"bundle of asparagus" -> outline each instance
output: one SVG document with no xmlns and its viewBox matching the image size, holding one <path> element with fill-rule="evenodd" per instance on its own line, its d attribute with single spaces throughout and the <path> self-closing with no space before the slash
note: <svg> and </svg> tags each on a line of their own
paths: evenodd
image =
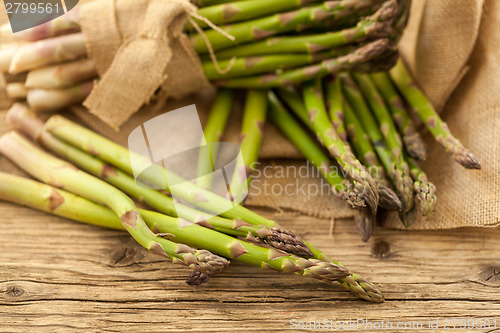
<svg viewBox="0 0 500 333">
<path fill-rule="evenodd" d="M 398 212 L 403 224 L 408 227 L 418 212 L 427 217 L 433 210 L 436 203 L 436 189 L 416 161 L 426 159 L 426 149 L 409 113 L 414 109 L 420 109 L 416 114 L 426 124 L 439 143 L 443 144 L 452 157 L 468 168 L 479 168 L 480 164 L 473 154 L 464 148 L 452 134 L 425 97 L 412 81 L 401 59 L 391 71 L 368 74 L 341 72 L 322 81 L 317 79 L 303 84 L 302 92 L 292 89 L 278 89 L 268 92 L 269 118 L 314 166 L 331 186 L 332 191 L 357 211 L 355 220 L 363 240 L 367 242 L 374 229 L 375 215 L 379 206 L 387 210 Z M 252 148 L 252 157 L 245 156 L 246 169 L 239 173 L 249 177 L 252 171 L 251 165 L 256 159 L 260 139 L 254 135 L 246 140 Z M 234 102 L 230 100 L 223 111 L 214 106 L 207 123 L 214 124 L 221 114 L 227 117 L 230 104 Z M 245 118 L 258 114 L 259 125 L 253 128 L 260 128 L 263 118 L 261 109 L 266 107 L 261 102 L 252 110 L 245 110 Z M 316 144 L 295 117 L 319 140 Z M 216 100 L 223 98 L 226 90 L 221 91 Z M 224 131 L 218 131 L 219 141 Z M 442 139 L 445 133 L 449 139 Z M 242 150 L 249 149 L 242 144 Z M 250 134 L 243 131 L 243 136 Z M 320 144 L 327 150 L 321 149 Z"/>
<path fill-rule="evenodd" d="M 173 200 L 162 192 L 145 188 L 131 177 L 133 173 L 128 150 L 105 138 L 60 116 L 54 116 L 44 124 L 25 105 L 15 104 L 8 113 L 8 121 L 14 129 L 21 132 L 69 162 L 64 161 L 48 154 L 14 131 L 0 137 L 0 152 L 10 159 L 25 171 L 46 184 L 0 173 L 0 198 L 82 222 L 118 229 L 125 229 L 142 245 L 154 253 L 169 257 L 173 262 L 187 265 L 195 271 L 188 279 L 188 283 L 197 284 L 207 281 L 208 277 L 224 268 L 228 263 L 227 259 L 232 259 L 268 269 L 312 277 L 328 282 L 337 281 L 347 289 L 364 299 L 375 302 L 383 302 L 383 297 L 376 287 L 358 275 L 351 273 L 313 246 L 277 224 L 239 205 L 226 212 L 224 217 L 205 218 L 203 210 L 215 210 L 218 206 L 227 204 L 227 200 L 189 182 L 183 184 L 184 200 L 191 203 L 198 203 L 199 194 L 204 196 L 204 203 L 199 210 L 177 204 L 173 206 Z M 126 194 L 149 205 L 161 213 L 137 209 L 132 201 Z M 236 237 L 246 237 L 242 241 Z"/>
<path fill-rule="evenodd" d="M 331 161 L 320 148 L 319 143 L 330 151 L 331 158 L 336 159 L 341 167 L 346 163 L 353 163 L 370 171 L 380 196 L 379 204 L 382 208 L 398 212 L 403 223 L 407 228 L 418 211 L 424 216 L 428 216 L 433 210 L 436 203 L 436 188 L 428 179 L 427 175 L 418 165 L 416 160 L 424 160 L 426 156 L 426 149 L 413 121 L 410 112 L 421 119 L 435 138 L 457 162 L 470 169 L 480 169 L 481 166 L 477 158 L 458 141 L 413 81 L 402 60 L 399 60 L 394 68 L 387 72 L 380 72 L 368 74 L 341 72 L 324 80 L 303 85 L 303 99 L 294 91 L 279 89 L 269 94 L 271 120 L 311 163 L 320 169 L 321 173 L 332 188 L 339 188 L 343 190 L 341 197 L 347 201 L 353 209 L 357 209 L 356 220 L 362 239 L 366 241 L 373 231 L 376 208 L 370 198 L 370 191 L 365 187 L 353 187 L 362 194 L 355 196 L 358 200 L 352 201 L 353 195 L 346 195 L 343 181 L 356 183 L 356 179 L 346 171 L 346 180 L 331 178 L 338 170 L 338 166 L 332 166 Z M 317 145 L 295 120 L 293 114 L 319 139 Z M 330 146 L 333 141 L 344 150 L 331 150 Z M 321 135 L 320 129 L 328 131 L 329 136 Z M 347 155 L 339 154 L 346 151 Z"/>
<path fill-rule="evenodd" d="M 216 85 L 235 88 L 251 88 L 278 87 L 296 84 L 343 70 L 371 71 L 394 61 L 394 44 L 404 27 L 400 22 L 404 16 L 407 0 L 351 0 L 328 1 L 308 0 L 275 0 L 271 3 L 263 0 L 251 1 L 197 2 L 200 7 L 195 18 L 186 24 L 185 31 L 189 34 L 193 46 L 201 58 L 206 77 Z M 98 78 L 94 62 L 87 58 L 84 35 L 80 32 L 78 10 L 73 10 L 68 14 L 37 27 L 13 35 L 19 41 L 0 51 L 0 72 L 13 74 L 27 73 L 24 90 L 20 84 L 10 87 L 9 94 L 14 99 L 26 98 L 31 108 L 38 111 L 56 109 L 82 102 L 89 94 L 93 86 L 92 81 Z M 214 30 L 214 24 L 221 28 Z"/>
</svg>

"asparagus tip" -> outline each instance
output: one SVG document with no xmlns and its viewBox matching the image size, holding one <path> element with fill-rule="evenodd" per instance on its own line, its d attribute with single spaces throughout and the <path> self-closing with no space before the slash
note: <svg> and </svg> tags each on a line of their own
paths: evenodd
<svg viewBox="0 0 500 333">
<path fill-rule="evenodd" d="M 186 280 L 186 283 L 191 286 L 197 286 L 207 282 L 209 279 L 209 275 L 205 273 L 198 271 L 194 271 L 193 270 Z"/>
<path fill-rule="evenodd" d="M 201 270 L 207 274 L 212 274 L 223 270 L 230 265 L 230 261 L 224 258 L 214 254 L 209 251 L 205 250 L 196 250 L 194 254 L 197 260 L 196 264 L 199 268 Z"/>
<path fill-rule="evenodd" d="M 430 182 L 421 182 L 423 183 L 415 182 L 415 192 L 418 193 L 416 197 L 419 203 L 419 206 L 421 213 L 424 217 L 430 215 L 434 209 L 437 199 L 436 192 L 436 188 L 434 184 Z"/>
<path fill-rule="evenodd" d="M 368 173 L 364 175 L 362 174 L 355 180 L 355 184 L 357 182 L 361 187 L 360 193 L 365 202 L 367 207 L 371 210 L 371 212 L 375 215 L 377 211 L 379 203 L 379 191 L 376 182 Z"/>
<path fill-rule="evenodd" d="M 370 297 L 369 301 L 376 303 L 381 303 L 385 302 L 385 299 L 382 294 L 380 290 L 371 283 L 369 282 L 362 282 L 360 283 L 367 292 Z"/>
<path fill-rule="evenodd" d="M 372 283 L 366 280 L 362 277 L 355 274 L 351 274 L 351 276 L 346 278 L 343 282 L 347 283 L 347 284 L 352 286 L 347 287 L 352 290 L 353 287 L 358 290 L 357 295 L 361 298 L 368 301 L 376 303 L 383 303 L 385 300 L 381 291 Z"/>
<path fill-rule="evenodd" d="M 360 209 L 362 210 L 359 210 L 355 217 L 355 222 L 357 226 L 359 234 L 364 242 L 367 242 L 373 233 L 374 229 L 375 221 L 375 215 L 371 214 L 370 213 L 369 211 L 365 209 Z"/>
<path fill-rule="evenodd" d="M 426 160 L 427 156 L 427 151 L 425 146 L 419 135 L 416 132 L 415 135 L 409 136 L 407 135 L 403 136 L 403 140 L 408 153 L 411 157 L 413 157 L 418 160 L 422 161 Z"/>
<path fill-rule="evenodd" d="M 344 200 L 348 203 L 351 208 L 356 209 L 362 208 L 366 207 L 366 202 L 363 193 L 359 193 L 356 189 L 352 189 L 352 183 L 344 179 L 343 185 L 345 186 L 343 188 L 339 193 L 335 187 L 331 187 L 332 192 L 335 194 L 339 194 L 340 198 Z"/>
<path fill-rule="evenodd" d="M 434 210 L 436 199 L 435 195 L 431 198 L 430 199 L 429 197 L 427 201 L 423 201 L 423 199 L 420 207 L 422 216 L 426 217 L 430 215 Z"/>
<path fill-rule="evenodd" d="M 376 22 L 381 23 L 378 27 L 380 31 L 378 32 L 379 36 L 384 37 L 388 36 L 392 31 L 392 23 L 397 14 L 398 8 L 398 4 L 396 0 L 391 0 L 383 3 L 382 6 L 368 19 Z"/>
<path fill-rule="evenodd" d="M 466 149 L 464 149 L 464 150 L 458 153 L 452 155 L 454 160 L 456 161 L 463 166 L 468 169 L 476 169 L 478 170 L 482 168 L 481 162 L 479 160 L 473 153 Z"/>
<path fill-rule="evenodd" d="M 260 235 L 263 242 L 268 244 L 277 249 L 300 256 L 309 257 L 313 257 L 314 255 L 308 246 L 304 242 L 301 238 L 297 236 L 289 230 L 278 228 L 266 228 L 264 233 Z"/>
<path fill-rule="evenodd" d="M 375 215 L 377 211 L 379 202 L 379 196 L 378 194 L 370 193 L 365 198 L 367 205 L 373 215 Z M 377 191 L 378 193 L 378 188 Z"/>
<path fill-rule="evenodd" d="M 375 58 L 379 56 L 389 48 L 391 44 L 388 38 L 382 38 L 374 41 L 358 49 L 352 54 L 363 57 L 364 61 L 368 61 Z"/>
<path fill-rule="evenodd" d="M 320 280 L 329 281 L 337 281 L 347 277 L 351 274 L 347 269 L 342 266 L 329 261 L 327 261 L 316 259 L 308 259 L 306 265 L 309 267 L 302 268 L 300 264 L 306 262 L 298 262 L 299 266 L 299 269 L 303 269 L 303 275 L 312 277 Z"/>
<path fill-rule="evenodd" d="M 389 210 L 400 211 L 403 209 L 402 204 L 396 193 L 389 187 L 386 186 L 382 184 L 379 184 L 378 187 L 380 195 L 379 205 L 383 208 Z"/>
<path fill-rule="evenodd" d="M 391 173 L 391 177 L 394 181 L 395 188 L 401 201 L 402 207 L 402 211 L 409 212 L 414 206 L 414 182 L 409 174 L 409 170 L 404 170 L 408 168 L 407 167 L 402 170 L 395 170 Z"/>
</svg>

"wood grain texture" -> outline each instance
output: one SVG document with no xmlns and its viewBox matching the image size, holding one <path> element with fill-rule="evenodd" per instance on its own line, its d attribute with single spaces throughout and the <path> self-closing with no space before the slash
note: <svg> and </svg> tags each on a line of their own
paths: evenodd
<svg viewBox="0 0 500 333">
<path fill-rule="evenodd" d="M 265 271 L 235 262 L 224 272 L 212 278 L 207 284 L 197 287 L 187 286 L 184 281 L 189 272 L 186 268 L 168 263 L 138 246 L 126 233 L 80 224 L 0 201 L 0 332 L 71 332 L 75 331 L 90 332 L 228 332 L 290 332 L 290 319 L 306 322 L 323 320 L 344 321 L 361 319 L 390 322 L 421 321 L 427 325 L 428 320 L 460 318 L 497 318 L 497 329 L 465 330 L 471 332 L 500 332 L 500 229 L 467 229 L 420 232 L 404 232 L 379 228 L 367 245 L 361 242 L 353 222 L 348 220 L 335 221 L 332 236 L 330 221 L 314 219 L 309 217 L 275 217 L 279 222 L 315 244 L 331 256 L 378 285 L 383 291 L 387 300 L 384 304 L 372 304 L 357 299 L 340 287 L 301 277 Z M 0 170 L 22 174 L 9 162 L 0 155 Z M 347 329 L 331 330 L 339 332 L 376 332 L 362 326 L 359 330 Z M 0 112 L 0 133 L 5 133 L 4 112 Z M 427 332 L 451 331 L 422 329 L 404 331 Z M 384 330 L 384 332 L 398 332 L 402 330 Z"/>
</svg>

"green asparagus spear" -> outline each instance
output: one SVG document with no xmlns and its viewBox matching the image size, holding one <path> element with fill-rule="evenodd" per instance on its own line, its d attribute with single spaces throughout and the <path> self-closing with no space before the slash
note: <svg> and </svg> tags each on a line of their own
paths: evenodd
<svg viewBox="0 0 500 333">
<path fill-rule="evenodd" d="M 31 108 L 36 111 L 48 111 L 61 109 L 70 105 L 79 103 L 85 100 L 85 99 L 90 93 L 94 85 L 93 81 L 89 81 L 71 87 L 59 89 L 28 89 L 27 94 L 27 101 Z"/>
<path fill-rule="evenodd" d="M 383 96 L 389 108 L 394 122 L 398 128 L 404 142 L 406 150 L 411 156 L 420 160 L 425 160 L 427 155 L 426 148 L 422 138 L 418 132 L 411 118 L 405 109 L 404 103 L 400 96 L 393 85 L 388 74 L 384 72 L 372 73 L 371 76 L 379 91 Z"/>
<path fill-rule="evenodd" d="M 290 36 L 269 38 L 263 41 L 257 42 L 228 49 L 217 53 L 217 58 L 245 57 L 259 55 L 265 55 L 277 53 L 315 53 L 326 50 L 336 48 L 364 40 L 368 38 L 375 39 L 387 37 L 391 31 L 391 25 L 397 11 L 398 6 L 396 0 L 391 0 L 386 2 L 375 14 L 358 22 L 356 26 L 338 31 L 302 36 Z"/>
<path fill-rule="evenodd" d="M 369 209 L 364 208 L 366 205 L 363 196 L 354 189 L 351 183 L 343 178 L 331 165 L 328 156 L 326 156 L 314 140 L 310 138 L 306 132 L 302 128 L 284 108 L 273 93 L 269 93 L 270 106 L 269 117 L 280 130 L 318 170 L 331 186 L 332 192 L 338 195 L 349 204 L 352 208 L 358 208 L 355 213 L 355 220 L 362 238 L 366 243 L 373 231 L 373 215 L 369 213 Z"/>
<path fill-rule="evenodd" d="M 368 75 L 359 73 L 354 73 L 353 75 L 365 97 L 377 121 L 387 147 L 391 152 L 396 164 L 396 168 L 401 172 L 402 185 L 398 190 L 404 211 L 409 211 L 413 205 L 414 197 L 412 187 L 413 183 L 410 173 L 409 167 L 404 157 L 402 141 L 383 98 L 379 93 L 374 83 Z"/>
<path fill-rule="evenodd" d="M 94 65 L 94 61 L 90 59 L 84 59 L 76 61 L 52 66 L 50 66 L 30 71 L 27 76 L 26 83 L 26 87 L 30 88 L 53 89 L 57 89 L 69 87 L 93 79 L 97 77 L 97 72 Z"/>
<path fill-rule="evenodd" d="M 456 161 L 468 169 L 481 169 L 481 164 L 474 154 L 464 147 L 460 141 L 451 133 L 447 125 L 435 110 L 427 98 L 416 85 L 401 59 L 390 72 L 391 77 L 398 89 L 422 120 L 427 128 L 439 144 L 443 146 L 449 155 Z"/>
<path fill-rule="evenodd" d="M 112 209 L 123 226 L 140 244 L 153 253 L 167 257 L 176 263 L 184 264 L 195 270 L 208 274 L 212 274 L 221 270 L 227 266 L 229 262 L 222 258 L 215 256 L 209 256 L 204 252 L 196 251 L 185 245 L 174 243 L 156 235 L 148 228 L 132 200 L 110 185 L 79 170 L 72 165 L 49 155 L 32 144 L 23 137 L 14 132 L 10 132 L 0 138 L 0 151 L 26 172 L 48 184 L 67 189 L 91 200 L 105 204 Z"/>
<path fill-rule="evenodd" d="M 268 244 L 278 249 L 302 256 L 312 256 L 311 252 L 302 240 L 286 229 L 250 225 L 241 220 L 226 219 L 218 216 L 208 217 L 204 213 L 179 203 L 174 203 L 173 199 L 159 192 L 148 188 L 143 184 L 138 184 L 132 177 L 92 156 L 85 153 L 58 139 L 43 129 L 43 124 L 26 106 L 19 104 L 14 104 L 7 114 L 7 121 L 13 129 L 21 132 L 57 155 L 93 175 L 102 179 L 143 203 L 169 216 L 179 216 L 184 224 L 195 223 L 235 236 L 244 237 L 251 241 Z"/>
<path fill-rule="evenodd" d="M 391 185 L 387 180 L 385 171 L 377 157 L 375 150 L 368 136 L 364 130 L 361 123 L 352 109 L 349 103 L 341 95 L 342 107 L 345 111 L 344 118 L 347 129 L 349 140 L 361 161 L 367 166 L 377 185 L 380 195 L 379 205 L 384 209 L 402 211 L 402 203 L 392 189 Z M 361 219 L 366 219 L 363 215 Z"/>
<path fill-rule="evenodd" d="M 372 5 L 364 8 L 356 12 L 337 20 L 333 19 L 328 19 L 324 21 L 310 24 L 304 29 L 299 31 L 299 32 L 307 29 L 309 31 L 336 31 L 340 29 L 352 27 L 356 25 L 359 21 L 366 17 L 374 14 L 386 0 L 380 0 L 378 1 L 374 1 Z"/>
<path fill-rule="evenodd" d="M 342 183 L 345 187 L 345 189 L 339 188 L 341 197 L 354 209 L 362 208 L 368 206 L 365 199 L 366 193 L 361 186 L 356 186 L 352 179 L 344 178 L 344 175 L 341 175 L 343 169 L 336 166 L 331 165 L 330 159 L 325 155 L 319 146 L 316 150 L 319 150 L 315 154 L 321 153 L 321 158 L 313 156 L 311 158 L 318 158 L 318 162 L 323 161 L 328 162 L 330 169 L 334 169 L 337 171 L 333 174 L 335 178 L 332 183 L 327 179 L 330 184 Z M 308 112 L 301 97 L 295 92 L 289 89 L 280 89 L 275 92 L 293 112 L 309 129 L 313 133 L 317 133 L 313 125 L 309 120 Z M 288 136 L 289 140 L 294 140 L 295 136 L 291 132 Z M 304 147 L 302 150 L 306 149 L 310 150 L 311 148 Z M 305 151 L 301 151 L 306 156 L 308 156 Z M 317 144 L 313 142 L 311 145 L 317 146 Z M 303 134 L 307 136 L 307 132 Z M 300 128 L 300 125 L 295 126 Z M 296 143 L 298 146 L 300 143 Z"/>
<path fill-rule="evenodd" d="M 356 187 L 361 192 L 365 193 L 365 201 L 374 214 L 377 209 L 379 198 L 379 194 L 376 185 L 374 181 L 366 169 L 356 157 L 352 153 L 351 148 L 339 138 L 328 117 L 323 96 L 323 88 L 320 80 L 305 83 L 303 90 L 304 101 L 308 114 L 308 120 L 312 125 L 318 137 L 330 153 L 333 158 L 335 158 L 344 171 L 353 181 Z"/>
<path fill-rule="evenodd" d="M 248 58 L 283 55 L 298 56 L 328 54 L 331 56 L 325 58 L 330 58 L 348 54 L 356 50 L 359 46 L 355 44 L 346 46 L 320 50 L 320 49 L 310 52 L 306 44 L 311 39 L 307 37 L 315 38 L 316 35 L 309 35 L 308 37 L 296 36 L 286 36 L 269 38 L 265 40 L 220 51 L 215 54 L 217 59 L 224 61 L 222 64 L 228 63 L 233 57 L 240 58 Z M 297 43 L 301 42 L 301 45 L 290 43 L 294 45 L 290 49 L 303 50 L 298 52 L 291 52 L 287 51 L 288 47 L 280 42 L 285 42 L 289 40 L 289 38 L 298 38 L 293 42 Z M 207 55 L 200 55 L 203 62 L 211 61 L 211 58 Z M 324 36 L 325 31 L 317 36 Z M 283 48 L 279 46 L 284 46 Z"/>
<path fill-rule="evenodd" d="M 392 181 L 395 187 L 396 192 L 403 205 L 403 211 L 409 211 L 413 205 L 413 200 L 410 206 L 405 206 L 406 201 L 402 200 L 407 189 L 405 178 L 402 176 L 405 174 L 397 164 L 397 160 L 387 146 L 384 140 L 384 136 L 378 126 L 375 118 L 371 113 L 369 108 L 364 99 L 363 95 L 354 81 L 349 74 L 345 73 L 340 74 L 343 86 L 343 91 L 347 100 L 356 114 L 362 125 L 369 137 L 377 154 L 389 177 Z"/>
<path fill-rule="evenodd" d="M 383 208 L 391 210 L 401 210 L 401 203 L 397 196 L 392 189 L 386 178 L 384 170 L 376 156 L 370 141 L 363 132 L 356 132 L 361 129 L 358 119 L 345 119 L 343 109 L 350 106 L 343 97 L 341 80 L 337 77 L 331 77 L 327 82 L 327 100 L 330 117 L 339 137 L 348 144 L 348 132 L 350 133 L 349 137 L 360 159 L 368 169 L 377 184 L 379 192 L 379 205 Z M 371 232 L 361 232 L 362 238 L 367 240 L 374 228 L 365 229 Z M 368 221 L 367 214 L 362 214 L 365 216 L 360 216 L 360 221 Z M 366 226 L 368 223 L 359 223 L 358 227 Z M 350 130 L 346 132 L 346 123 Z M 352 118 L 352 111 L 348 116 Z"/>
<path fill-rule="evenodd" d="M 138 162 L 142 159 L 123 147 L 99 135 L 60 116 L 53 116 L 45 125 L 46 129 L 57 137 L 77 147 L 82 150 L 99 157 L 109 163 L 121 169 L 129 174 L 133 174 L 131 162 L 131 158 Z M 212 208 L 229 207 L 227 211 L 221 215 L 234 219 L 241 219 L 248 223 L 255 225 L 261 225 L 271 227 L 280 227 L 276 222 L 265 218 L 247 209 L 240 205 L 232 206 L 230 202 L 226 199 L 215 195 L 192 184 L 184 182 L 182 188 L 186 194 L 185 198 L 189 201 L 202 205 L 208 210 Z M 383 302 L 384 298 L 378 288 L 357 274 L 352 273 L 338 282 L 345 288 L 351 291 L 361 298 L 373 302 Z M 308 242 L 304 242 L 312 251 L 314 258 L 338 264 Z M 149 181 L 163 187 L 164 183 L 158 183 L 158 178 L 154 177 L 148 177 Z M 142 163 L 147 167 L 151 166 L 149 160 L 144 159 Z M 196 198 L 208 199 L 208 201 L 202 200 L 193 200 Z M 161 173 L 169 171 L 160 168 Z M 178 178 L 178 183 L 182 183 Z"/>
<path fill-rule="evenodd" d="M 341 82 L 338 78 L 334 76 L 330 76 L 325 80 L 326 92 L 326 99 L 328 112 L 332 123 L 338 135 L 342 141 L 347 143 L 347 134 L 344 123 L 344 119 L 342 97 L 342 91 Z"/>
<path fill-rule="evenodd" d="M 198 172 L 197 185 L 205 188 L 210 189 L 212 185 L 212 174 L 215 170 L 215 166 L 218 153 L 218 144 L 222 139 L 233 104 L 234 100 L 234 91 L 226 89 L 220 89 L 213 104 L 204 128 L 204 139 L 202 145 L 206 144 L 206 149 L 201 148 L 198 163 Z"/>
<path fill-rule="evenodd" d="M 352 208 L 358 208 L 366 206 L 363 193 L 359 193 L 348 180 L 344 179 L 342 176 L 331 163 L 328 157 L 317 144 L 305 131 L 287 111 L 276 97 L 274 93 L 270 92 L 268 97 L 270 105 L 269 116 L 274 125 L 291 141 L 304 156 L 308 160 L 316 167 L 326 181 L 330 184 L 332 192 L 340 197 L 348 203 Z"/>
<path fill-rule="evenodd" d="M 375 119 L 371 118 L 372 116 L 363 100 L 359 98 L 359 91 L 354 89 L 350 91 L 348 87 L 346 89 L 343 81 L 343 91 L 345 96 L 350 95 L 350 99 L 356 107 L 362 110 L 362 114 L 366 115 L 369 119 L 369 121 L 367 129 L 363 128 L 363 124 L 359 120 L 358 116 L 351 106 L 347 98 L 343 100 L 344 112 L 344 116 L 347 124 L 354 124 L 354 126 L 347 125 L 349 131 L 362 128 L 365 132 L 357 137 L 362 138 L 366 134 L 374 144 L 373 147 L 387 172 L 390 172 L 392 165 L 390 152 L 386 148 L 382 138 L 382 134 L 378 130 L 377 126 L 373 126 Z M 360 214 L 354 218 L 359 228 L 368 228 L 373 221 L 367 219 L 368 215 L 364 214 Z M 412 211 L 408 212 L 404 212 L 400 200 L 399 213 L 400 219 L 405 226 L 409 226 L 410 220 L 409 216 Z M 350 81 L 350 77 L 346 75 L 340 75 L 342 80 L 346 78 Z M 379 188 L 382 197 L 382 193 L 385 189 L 385 187 Z M 354 84 L 353 80 L 349 82 Z M 390 188 L 389 184 L 386 188 Z M 391 177 L 394 175 L 390 173 Z M 379 142 L 379 144 L 374 143 Z"/>
<path fill-rule="evenodd" d="M 297 9 L 309 4 L 312 2 L 320 2 L 317 0 L 272 0 L 272 3 L 268 0 L 254 0 L 252 1 L 241 1 L 224 3 L 216 5 L 200 8 L 197 12 L 197 14 L 207 19 L 214 24 L 218 25 L 250 20 L 277 13 L 285 12 Z M 208 28 L 208 24 L 201 20 L 196 20 L 196 23 L 203 29 Z M 187 24 L 184 30 L 193 30 L 192 24 Z"/>
<path fill-rule="evenodd" d="M 221 26 L 222 29 L 235 38 L 234 42 L 221 34 L 217 31 L 213 30 L 206 31 L 205 34 L 215 52 L 233 46 L 266 38 L 270 36 L 293 31 L 299 26 L 311 22 L 318 22 L 333 17 L 338 19 L 357 11 L 361 8 L 372 5 L 373 0 L 360 0 L 356 1 L 346 0 L 328 1 L 324 2 L 320 5 L 310 7 L 306 7 L 293 11 L 273 15 L 231 25 Z M 199 34 L 195 34 L 190 38 L 198 54 L 208 53 L 209 50 L 204 38 Z"/>
<path fill-rule="evenodd" d="M 357 274 L 352 273 L 347 277 L 338 281 L 345 289 L 349 290 L 361 298 L 368 301 L 377 303 L 381 303 L 385 301 L 381 293 L 376 286 Z M 318 250 L 314 247 L 310 246 L 315 258 L 326 261 L 331 260 L 323 253 Z"/>
<path fill-rule="evenodd" d="M 251 244 L 203 227 L 196 225 L 183 226 L 179 219 L 146 210 L 139 210 L 150 229 L 161 235 L 168 235 L 172 241 L 166 241 L 189 253 L 183 256 L 190 257 L 194 256 L 188 251 L 194 251 L 185 244 L 195 247 L 205 249 L 224 257 L 260 267 L 264 270 L 271 270 L 311 277 L 328 282 L 336 281 L 349 275 L 348 271 L 341 266 L 325 261 L 314 259 L 307 259 Z M 62 216 L 76 221 L 115 229 L 124 230 L 123 226 L 112 210 L 60 189 L 31 180 L 11 175 L 0 173 L 0 199 L 38 209 L 56 215 Z M 228 261 L 211 253 L 207 250 L 196 250 L 205 260 L 215 265 L 222 261 L 227 263 Z"/>
<path fill-rule="evenodd" d="M 222 60 L 218 62 L 220 68 L 231 68 L 227 73 L 220 73 L 212 60 L 204 60 L 202 63 L 203 70 L 208 80 L 217 80 L 241 77 L 271 72 L 281 69 L 293 68 L 316 63 L 326 59 L 346 54 L 352 48 L 334 49 L 314 54 L 290 54 L 268 55 L 236 58 L 229 60 Z"/>
<path fill-rule="evenodd" d="M 77 33 L 46 39 L 31 43 L 24 44 L 16 53 L 10 65 L 9 73 L 15 74 L 30 70 L 44 67 L 50 65 L 74 60 L 86 56 L 86 51 L 84 38 L 82 33 Z"/>
<path fill-rule="evenodd" d="M 234 174 L 230 186 L 231 195 L 234 202 L 239 203 L 243 201 L 247 194 L 252 172 L 255 170 L 261 145 L 267 111 L 267 90 L 248 90 L 244 111 L 240 142 L 240 146 L 242 159 L 237 162 Z"/>
<path fill-rule="evenodd" d="M 379 39 L 357 49 L 353 52 L 346 55 L 335 58 L 324 60 L 320 63 L 300 68 L 283 71 L 282 73 L 272 73 L 242 78 L 215 81 L 214 84 L 220 86 L 234 88 L 263 88 L 282 87 L 296 84 L 322 77 L 330 74 L 334 74 L 340 71 L 349 69 L 371 60 L 375 59 L 387 50 L 390 46 L 389 40 L 385 39 Z"/>
<path fill-rule="evenodd" d="M 369 73 L 373 72 L 386 71 L 390 70 L 396 63 L 399 58 L 399 54 L 398 50 L 394 48 L 395 43 L 393 46 L 388 48 L 385 52 L 375 59 L 359 64 L 351 68 L 350 72 L 364 72 Z"/>
</svg>

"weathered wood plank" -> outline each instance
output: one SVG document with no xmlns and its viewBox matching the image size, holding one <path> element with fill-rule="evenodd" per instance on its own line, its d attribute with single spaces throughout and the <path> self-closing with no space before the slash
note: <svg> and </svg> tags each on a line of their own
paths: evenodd
<svg viewBox="0 0 500 333">
<path fill-rule="evenodd" d="M 0 203 L 2 214 L 0 226 L 0 313 L 5 330 L 17 330 L 26 325 L 34 325 L 36 330 L 97 329 L 105 327 L 111 331 L 135 330 L 182 331 L 190 330 L 223 331 L 235 327 L 240 331 L 289 330 L 289 321 L 294 318 L 302 321 L 363 319 L 393 321 L 426 320 L 436 318 L 480 318 L 500 316 L 498 261 L 500 246 L 497 241 L 500 234 L 498 229 L 459 230 L 409 233 L 380 229 L 368 244 L 362 244 L 351 221 L 337 221 L 332 239 L 328 236 L 329 222 L 303 217 L 281 219 L 283 224 L 302 234 L 353 270 L 369 278 L 383 289 L 388 301 L 381 306 L 359 301 L 338 287 L 303 278 L 263 271 L 237 263 L 202 287 L 189 287 L 183 282 L 188 270 L 164 262 L 140 248 L 124 233 L 82 225 L 23 208 Z"/>
<path fill-rule="evenodd" d="M 184 332 L 190 331 L 221 332 L 225 331 L 254 332 L 270 331 L 289 332 L 291 319 L 306 322 L 327 319 L 340 322 L 361 319 L 390 322 L 422 322 L 427 324 L 429 320 L 460 318 L 495 318 L 500 329 L 500 229 L 467 229 L 420 232 L 407 232 L 379 229 L 367 244 L 361 242 L 352 221 L 337 221 L 330 236 L 330 222 L 306 217 L 278 217 L 279 222 L 311 241 L 352 270 L 373 281 L 384 291 L 387 301 L 379 305 L 358 300 L 338 286 L 299 277 L 264 271 L 235 262 L 224 272 L 214 277 L 204 286 L 189 287 L 183 282 L 189 272 L 186 268 L 170 264 L 140 248 L 126 233 L 83 225 L 0 201 L 0 332 L 18 332 L 25 330 L 40 332 L 95 331 L 121 332 L 125 331 Z M 1 155 L 0 170 L 22 174 Z M 336 331 L 351 332 L 375 332 L 373 328 L 360 327 L 358 331 L 349 328 Z M 0 134 L 7 129 L 0 112 Z M 500 330 L 482 329 L 473 332 L 496 332 Z M 417 332 L 437 332 L 442 330 L 422 329 Z M 390 329 L 383 332 L 398 332 Z"/>
</svg>

